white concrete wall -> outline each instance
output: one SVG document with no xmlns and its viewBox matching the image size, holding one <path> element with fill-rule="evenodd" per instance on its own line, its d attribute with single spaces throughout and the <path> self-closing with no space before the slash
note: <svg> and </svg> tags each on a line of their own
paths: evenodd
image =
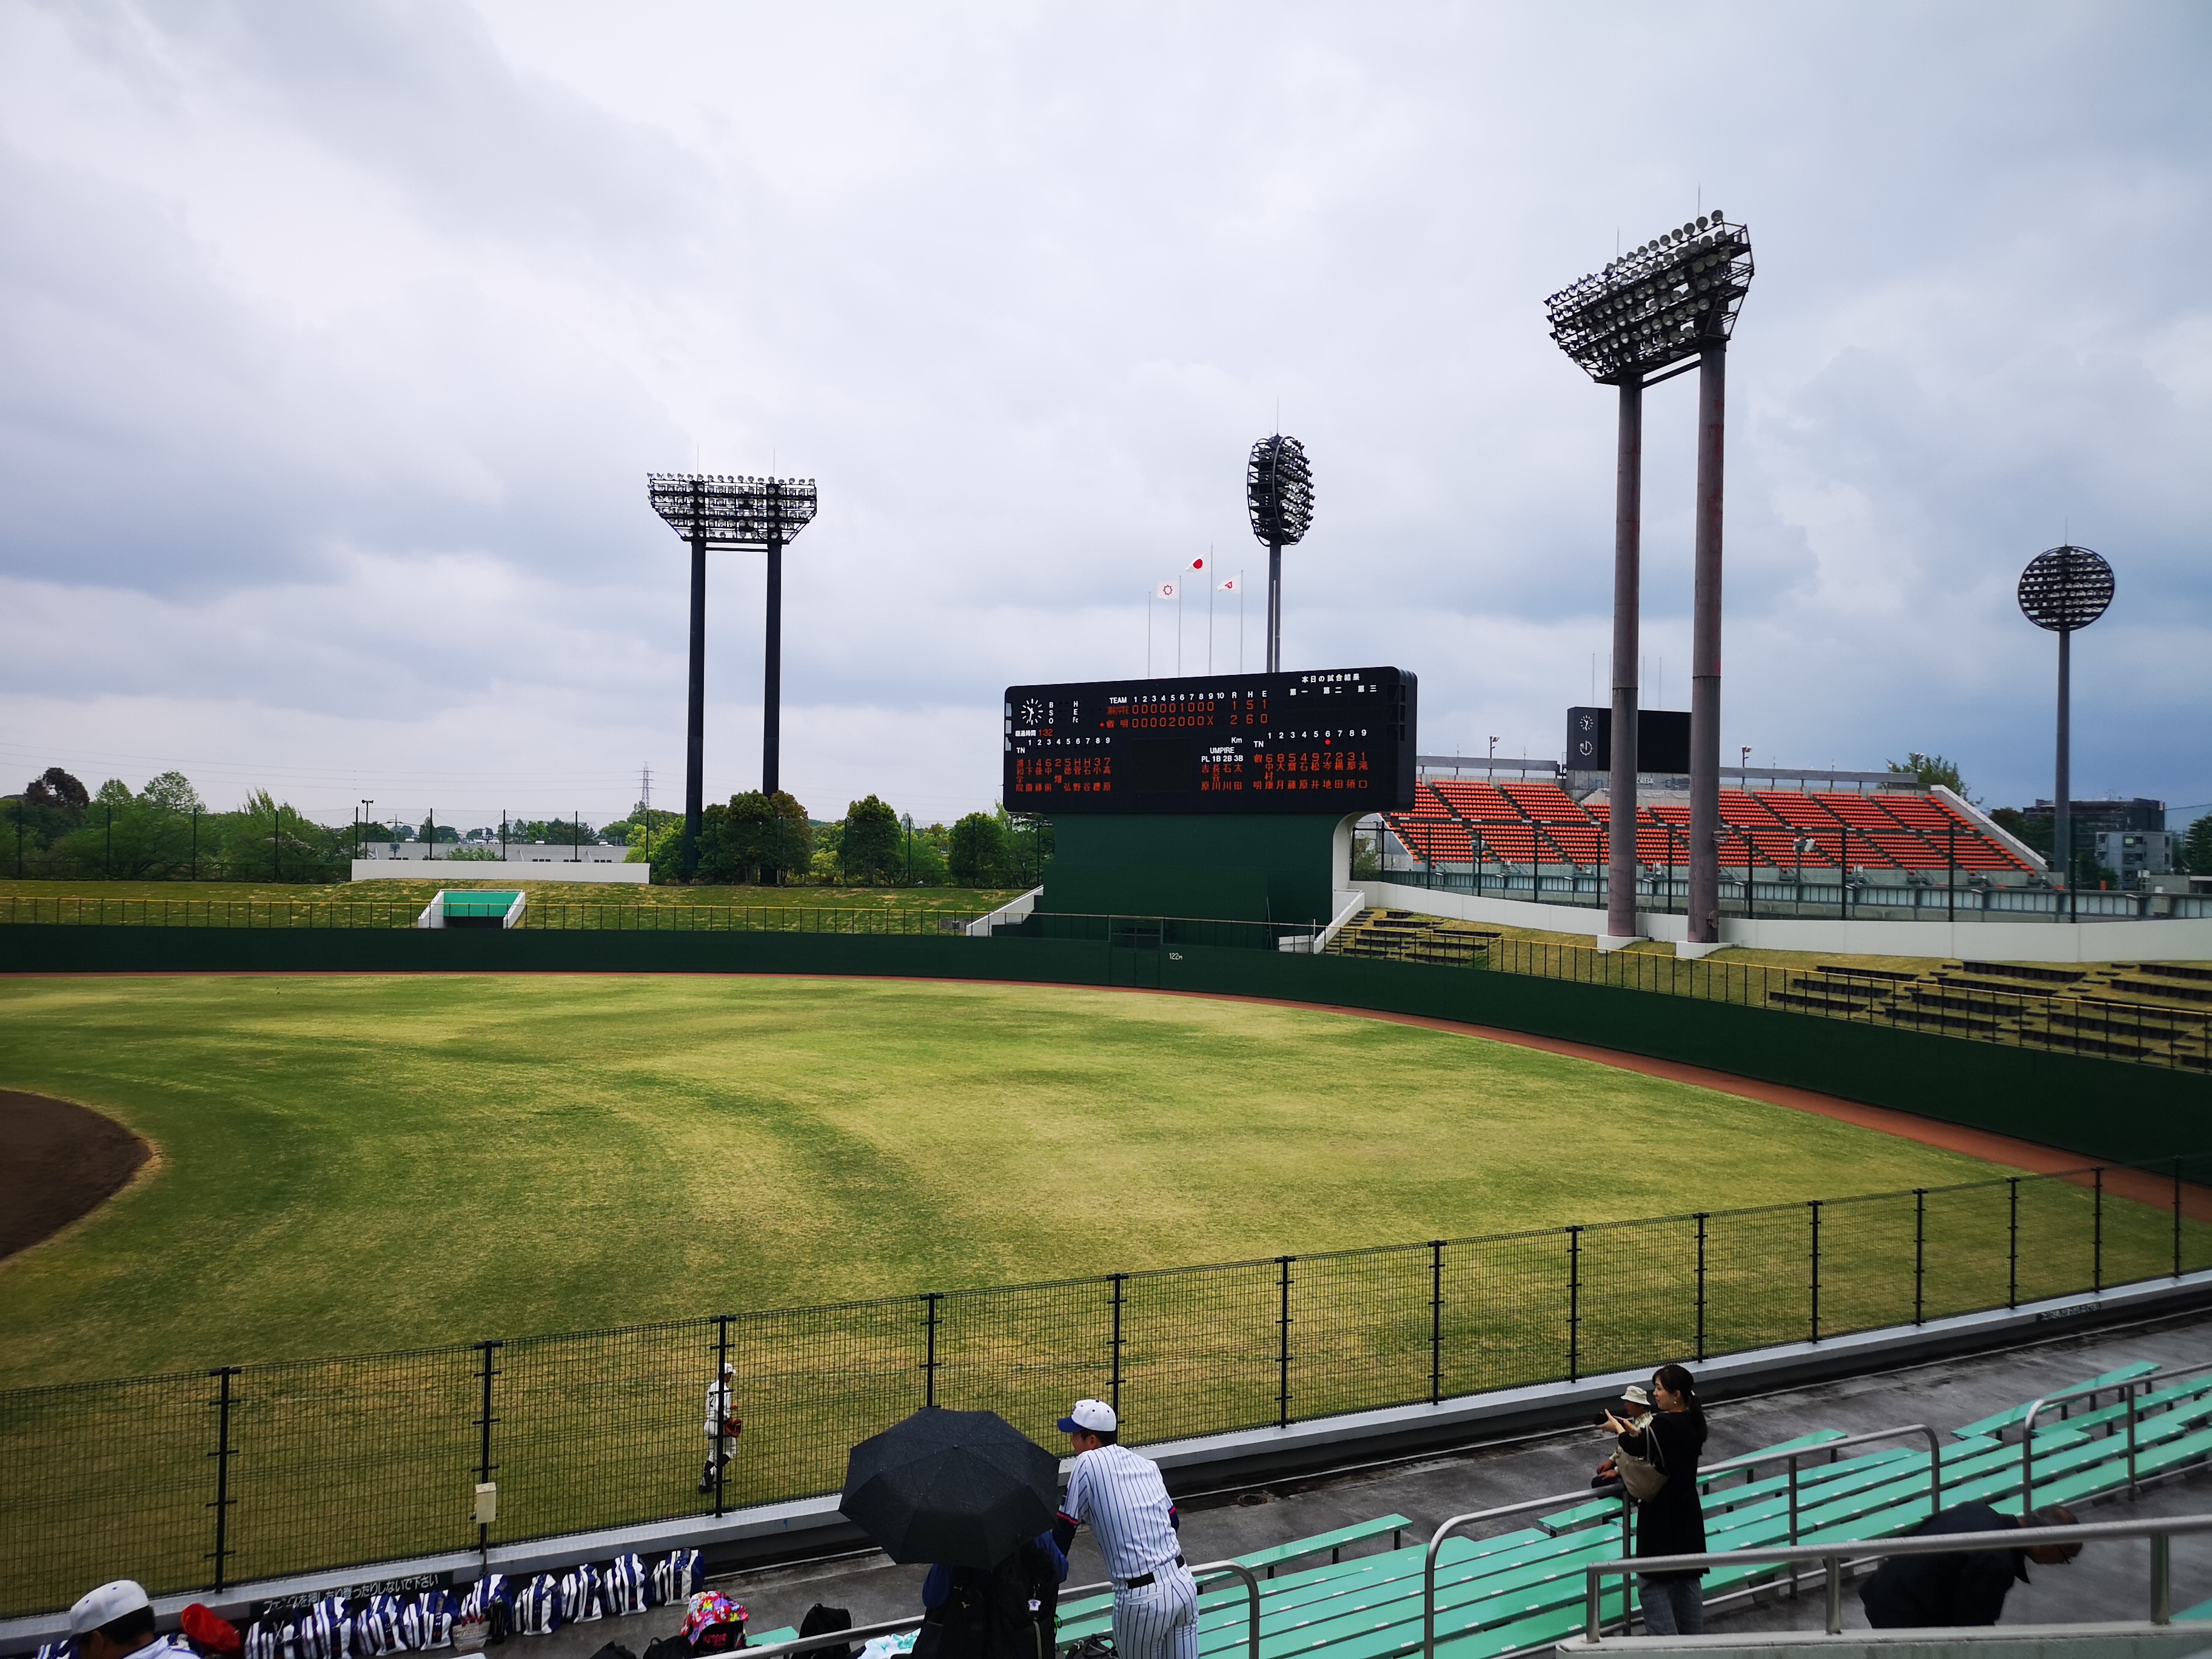
<svg viewBox="0 0 2212 1659">
<path fill-rule="evenodd" d="M 2079 922 L 1898 921 L 1722 917 L 1720 927 L 1723 945 L 1790 951 L 2034 962 L 2212 961 L 2212 919 L 2102 920 Z M 1547 904 L 1365 880 L 1354 884 L 1375 906 L 1481 922 L 1597 936 L 1605 931 L 1606 913 L 1601 908 Z M 1638 932 L 1645 937 L 1679 944 L 1686 940 L 1686 920 L 1680 914 L 1638 912 Z"/>
<path fill-rule="evenodd" d="M 380 859 L 359 859 L 350 861 L 350 879 L 356 881 L 435 879 L 452 883 L 484 882 L 505 884 L 520 881 L 637 884 L 650 884 L 650 866 L 643 864 L 551 861 L 447 860 L 393 860 Z"/>
</svg>

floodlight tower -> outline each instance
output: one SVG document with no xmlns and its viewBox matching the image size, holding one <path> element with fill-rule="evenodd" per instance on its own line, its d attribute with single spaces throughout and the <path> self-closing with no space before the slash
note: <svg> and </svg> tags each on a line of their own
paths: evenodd
<svg viewBox="0 0 2212 1659">
<path fill-rule="evenodd" d="M 761 550 L 766 553 L 767 576 L 763 722 L 763 793 L 772 795 L 779 790 L 781 569 L 783 547 L 816 515 L 817 494 L 815 480 L 679 474 L 647 476 L 652 507 L 690 544 L 691 554 L 686 802 L 681 867 L 687 879 L 696 870 L 702 805 L 705 558 L 709 549 Z"/>
<path fill-rule="evenodd" d="M 1553 295 L 1547 301 L 1553 338 L 1595 381 L 1619 387 L 1609 796 L 1607 933 L 1622 940 L 1635 934 L 1635 858 L 1642 416 L 1643 390 L 1696 366 L 1700 372 L 1692 683 L 1689 943 L 1718 944 L 1719 717 L 1725 351 L 1753 269 L 1747 229 L 1715 212 L 1669 231 Z"/>
<path fill-rule="evenodd" d="M 1272 674 L 1280 670 L 1281 592 L 1281 549 L 1298 543 L 1310 526 L 1313 506 L 1313 487 L 1309 463 L 1300 441 L 1277 434 L 1255 442 L 1248 459 L 1247 489 L 1249 518 L 1255 538 L 1269 548 L 1267 671 Z"/>
<path fill-rule="evenodd" d="M 2100 617 L 2114 597 L 2117 581 L 2108 563 L 2093 550 L 2063 544 L 2038 555 L 2024 569 L 2017 590 L 2019 605 L 2028 621 L 2058 635 L 2056 762 L 2052 866 L 2060 872 L 2070 914 L 2075 884 L 2070 838 L 2070 635 Z"/>
</svg>

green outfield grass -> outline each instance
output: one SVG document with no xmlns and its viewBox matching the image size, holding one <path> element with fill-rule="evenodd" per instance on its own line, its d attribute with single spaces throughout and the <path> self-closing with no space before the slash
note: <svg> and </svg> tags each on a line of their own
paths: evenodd
<svg viewBox="0 0 2212 1659">
<path fill-rule="evenodd" d="M 88 1103 L 145 1134 L 161 1158 L 133 1188 L 72 1231 L 0 1266 L 0 1382 L 15 1384 L 635 1322 L 649 1319 L 1881 1191 L 1986 1177 L 1991 1166 L 1824 1119 L 1517 1047 L 1318 1011 L 1079 990 L 749 977 L 441 976 L 23 980 L 0 982 L 0 1084 Z"/>
</svg>

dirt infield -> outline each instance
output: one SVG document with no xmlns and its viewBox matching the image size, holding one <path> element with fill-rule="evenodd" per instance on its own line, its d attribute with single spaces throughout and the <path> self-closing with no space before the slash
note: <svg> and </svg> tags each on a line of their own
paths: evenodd
<svg viewBox="0 0 2212 1659">
<path fill-rule="evenodd" d="M 97 1207 L 122 1188 L 151 1155 L 148 1145 L 127 1128 L 95 1111 L 73 1103 L 26 1092 L 0 1090 L 0 1259 L 4 1259 L 53 1234 Z"/>
</svg>

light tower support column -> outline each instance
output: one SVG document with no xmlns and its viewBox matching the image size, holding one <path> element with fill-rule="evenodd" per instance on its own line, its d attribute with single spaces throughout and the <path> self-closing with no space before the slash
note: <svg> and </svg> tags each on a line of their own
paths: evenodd
<svg viewBox="0 0 2212 1659">
<path fill-rule="evenodd" d="M 1280 672 L 1281 590 L 1282 543 L 1270 543 L 1267 623 L 1267 672 L 1271 674 Z"/>
<path fill-rule="evenodd" d="M 1607 865 L 1608 889 L 1607 932 L 1622 939 L 1636 936 L 1636 858 L 1638 693 L 1636 679 L 1640 635 L 1640 520 L 1642 384 L 1638 378 L 1620 384 L 1613 591 Z"/>
<path fill-rule="evenodd" d="M 1718 808 L 1722 653 L 1723 526 L 1726 342 L 1709 337 L 1700 351 L 1698 465 L 1695 531 L 1690 773 L 1691 840 L 1687 939 L 1693 945 L 1718 944 L 1720 815 Z"/>
<path fill-rule="evenodd" d="M 690 538 L 690 587 L 685 815 L 681 863 L 683 873 L 687 881 L 696 870 L 702 809 L 703 701 L 707 541 L 703 532 Z"/>
<path fill-rule="evenodd" d="M 766 629 L 764 658 L 763 793 L 772 796 L 780 789 L 780 730 L 781 625 L 783 543 L 779 536 L 772 535 L 766 546 Z"/>
<path fill-rule="evenodd" d="M 2070 808 L 2070 629 L 2057 630 L 2058 653 L 2052 870 L 2063 880 L 2064 896 L 2061 901 L 2068 915 L 2074 914 L 2074 868 L 2071 853 Z"/>
</svg>

